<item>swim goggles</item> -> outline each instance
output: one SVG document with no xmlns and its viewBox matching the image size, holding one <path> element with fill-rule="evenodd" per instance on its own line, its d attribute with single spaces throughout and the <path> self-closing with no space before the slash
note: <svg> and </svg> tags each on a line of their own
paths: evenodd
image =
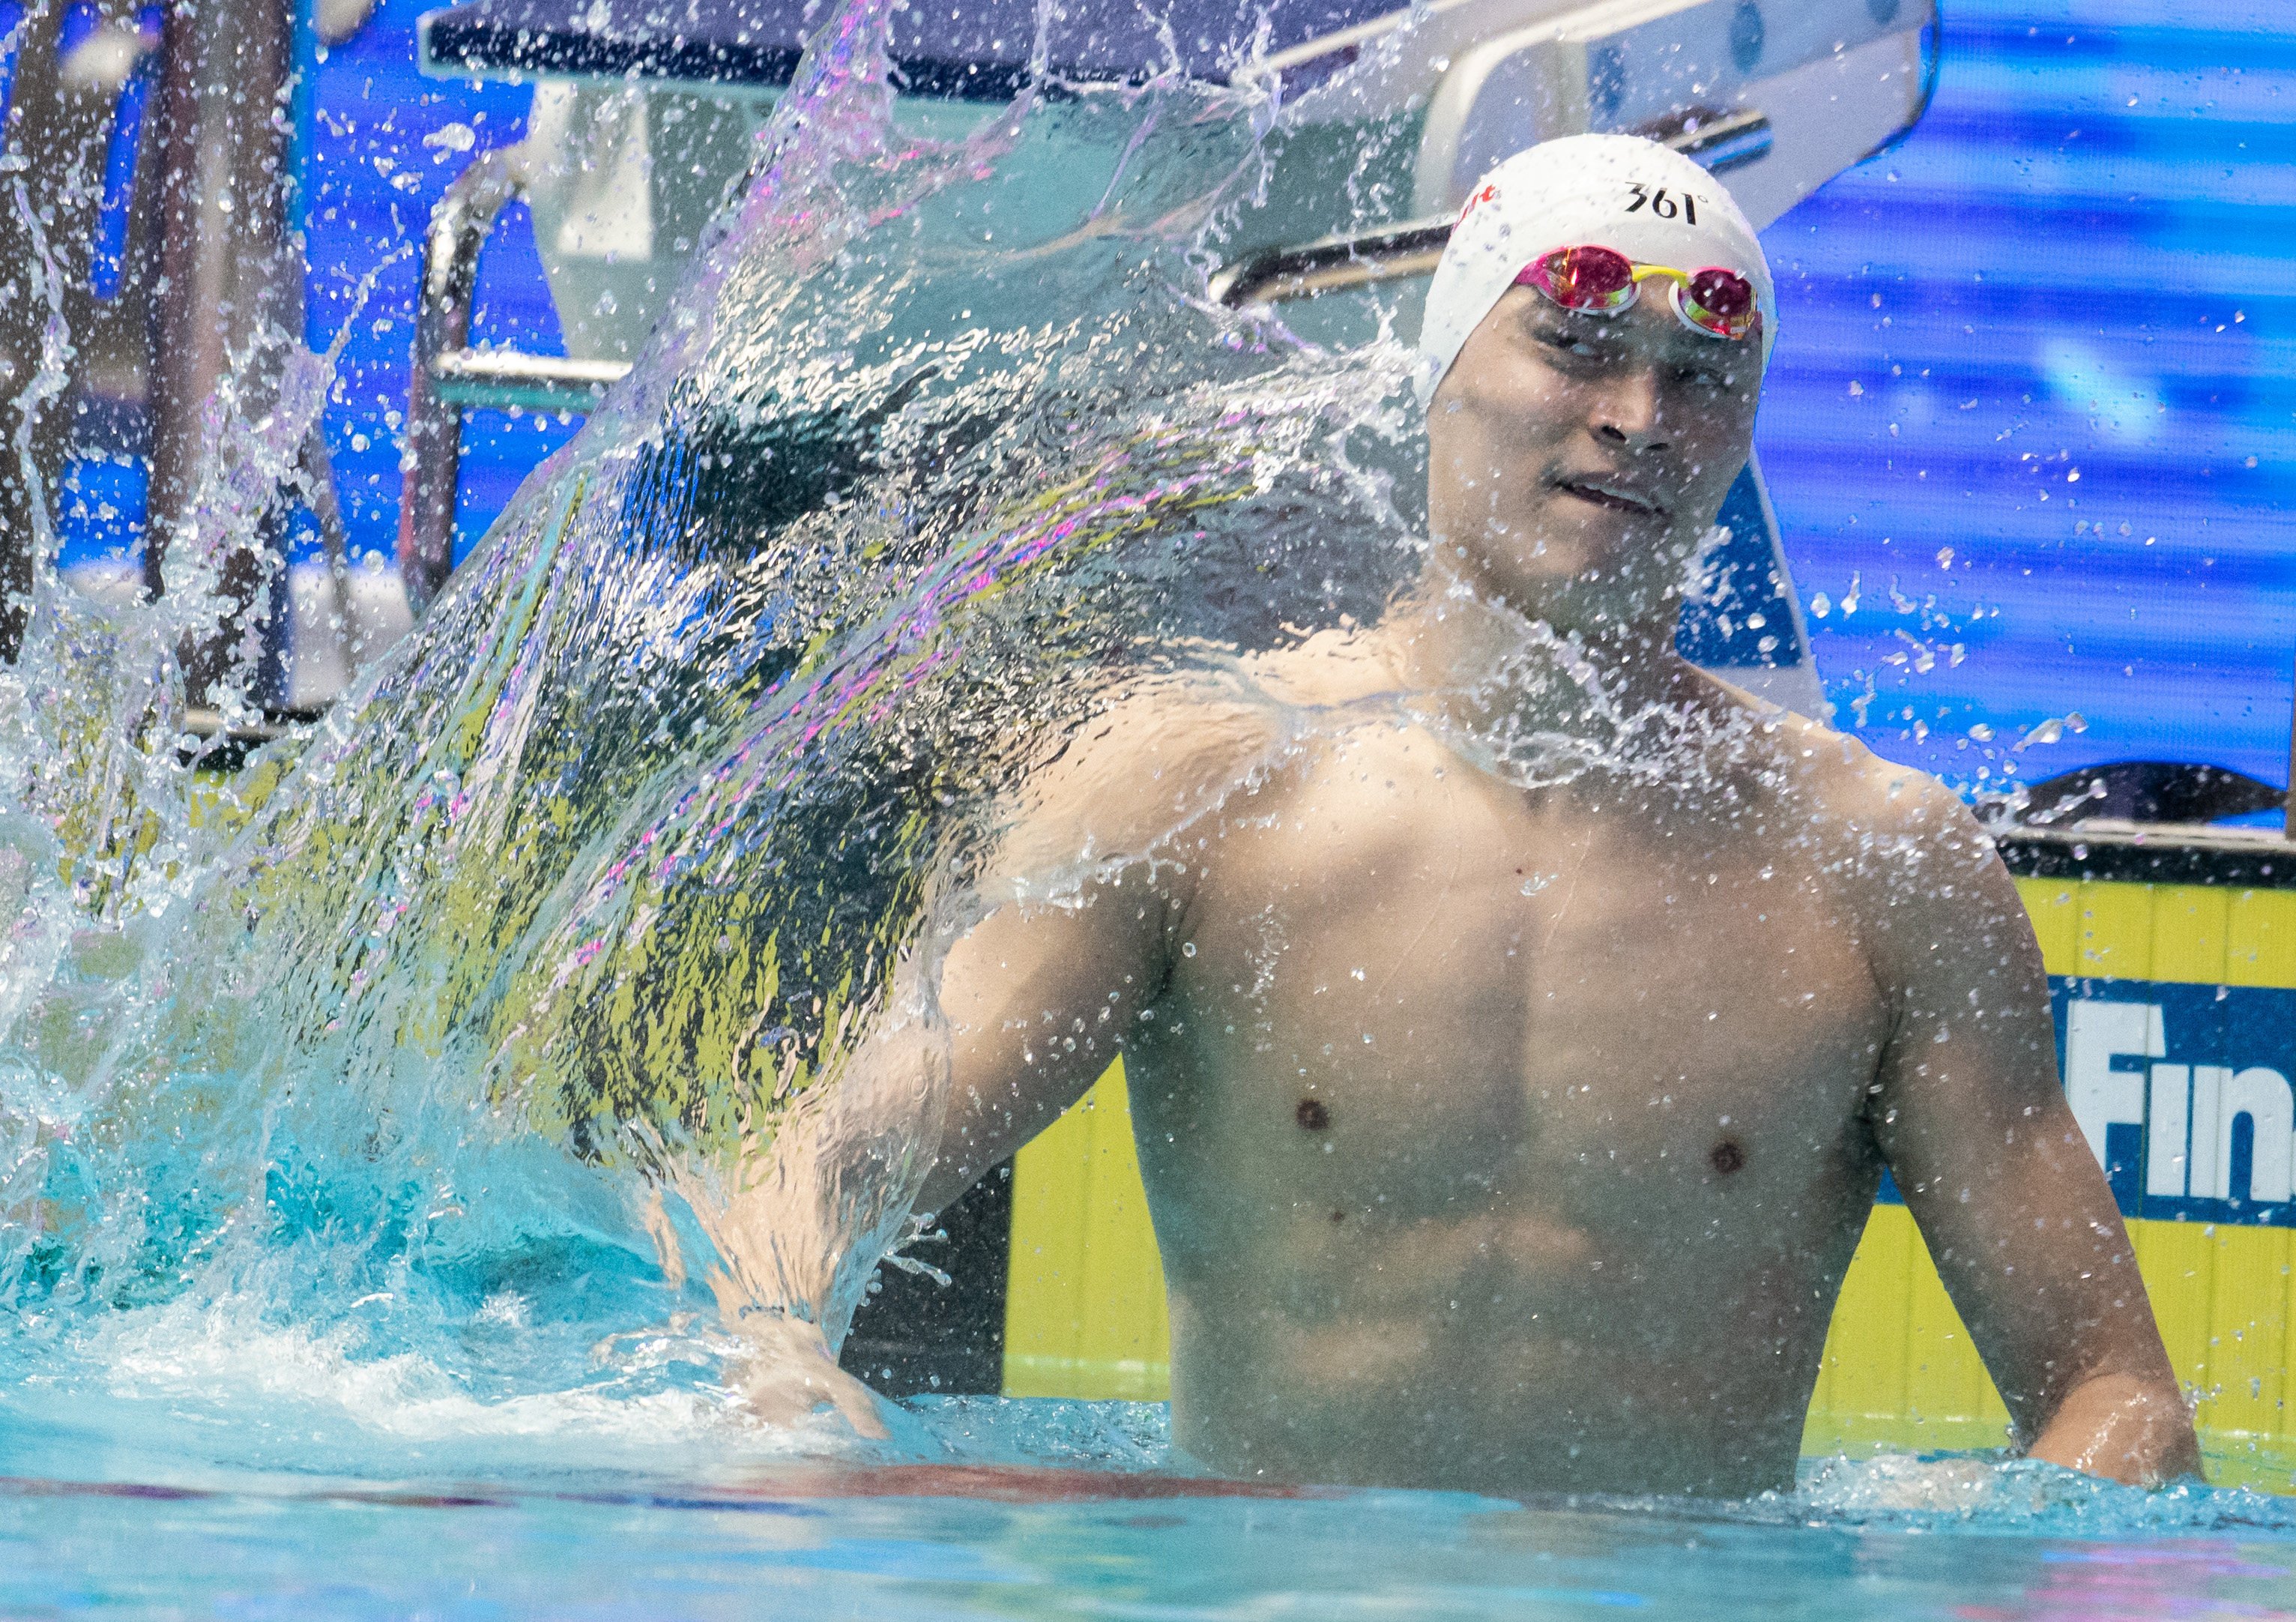
<svg viewBox="0 0 2296 1622">
<path fill-rule="evenodd" d="M 1532 286 L 1562 309 L 1605 316 L 1621 313 L 1636 303 L 1642 281 L 1659 276 L 1669 281 L 1671 308 L 1685 325 L 1709 336 L 1742 342 L 1759 329 L 1759 315 L 1755 291 L 1746 277 L 1726 268 L 1709 267 L 1691 272 L 1662 265 L 1636 263 L 1616 251 L 1598 245 L 1559 247 L 1538 258 L 1516 276 L 1515 284 Z"/>
</svg>

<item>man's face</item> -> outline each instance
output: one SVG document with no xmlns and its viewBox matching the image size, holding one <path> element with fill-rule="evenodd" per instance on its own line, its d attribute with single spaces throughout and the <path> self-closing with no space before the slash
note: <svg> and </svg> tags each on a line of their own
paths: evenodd
<svg viewBox="0 0 2296 1622">
<path fill-rule="evenodd" d="M 1530 287 L 1513 286 L 1464 345 L 1431 405 L 1431 526 L 1444 558 L 1472 588 L 1558 630 L 1600 637 L 1606 628 L 1642 624 L 1665 606 L 1750 451 L 1760 378 L 1760 340 L 1722 341 L 1686 328 L 1670 309 L 1664 281 L 1651 279 L 1630 310 L 1607 317 L 1566 311 Z"/>
</svg>

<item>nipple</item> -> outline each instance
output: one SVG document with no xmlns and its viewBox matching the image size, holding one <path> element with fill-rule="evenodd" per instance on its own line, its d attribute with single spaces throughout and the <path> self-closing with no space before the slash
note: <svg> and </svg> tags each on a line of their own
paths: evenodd
<svg viewBox="0 0 2296 1622">
<path fill-rule="evenodd" d="M 1740 1171 L 1745 1163 L 1745 1152 L 1734 1139 L 1726 1138 L 1717 1143 L 1710 1152 L 1709 1160 L 1718 1173 L 1726 1176 Z"/>
<path fill-rule="evenodd" d="M 1302 1129 L 1312 1132 L 1320 1132 L 1328 1128 L 1330 1117 L 1327 1107 L 1320 1100 L 1310 1097 L 1300 1099 L 1295 1112 L 1295 1119 Z"/>
</svg>

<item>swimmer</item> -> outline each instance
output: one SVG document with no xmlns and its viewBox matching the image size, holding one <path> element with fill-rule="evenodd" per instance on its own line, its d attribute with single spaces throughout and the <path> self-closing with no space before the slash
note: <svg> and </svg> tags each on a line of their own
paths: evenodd
<svg viewBox="0 0 2296 1622">
<path fill-rule="evenodd" d="M 2196 1440 L 2112 1196 L 2061 1091 L 2040 953 L 2007 874 L 1964 805 L 1937 782 L 1702 674 L 1673 652 L 1685 579 L 1749 448 L 1776 309 L 1760 245 L 1725 191 L 1688 160 L 1633 137 L 1589 135 L 1519 153 L 1479 185 L 1435 273 L 1422 339 L 1431 544 L 1422 580 L 1374 627 L 1243 662 L 1240 679 L 1139 692 L 1093 723 L 1031 782 L 997 864 L 1009 890 L 1082 852 L 1154 852 L 1110 865 L 1066 904 L 1002 904 L 952 947 L 939 991 L 956 1038 L 951 1124 L 917 1208 L 940 1209 L 1054 1119 L 1121 1053 L 1170 1304 L 1174 1440 L 1211 1469 L 1240 1477 L 1529 1494 L 1584 1491 L 1741 1495 L 1789 1486 L 1835 1298 L 1885 1170 L 1893 1173 L 2032 1457 L 2136 1483 L 2195 1473 Z"/>
</svg>

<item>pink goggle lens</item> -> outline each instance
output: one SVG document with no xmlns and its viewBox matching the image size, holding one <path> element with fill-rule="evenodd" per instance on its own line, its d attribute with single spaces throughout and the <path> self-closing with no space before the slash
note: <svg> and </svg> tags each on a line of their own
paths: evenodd
<svg viewBox="0 0 2296 1622">
<path fill-rule="evenodd" d="M 1555 249 L 1527 266 L 1515 280 L 1533 286 L 1562 308 L 1592 313 L 1613 314 L 1633 305 L 1638 291 L 1632 261 L 1612 250 L 1596 246 L 1578 246 Z"/>
<path fill-rule="evenodd" d="M 1677 283 L 1673 296 L 1676 311 L 1686 324 L 1710 335 L 1742 341 L 1753 332 L 1759 314 L 1755 291 L 1747 278 L 1727 268 L 1710 267 L 1692 274 L 1686 284 Z"/>
</svg>

